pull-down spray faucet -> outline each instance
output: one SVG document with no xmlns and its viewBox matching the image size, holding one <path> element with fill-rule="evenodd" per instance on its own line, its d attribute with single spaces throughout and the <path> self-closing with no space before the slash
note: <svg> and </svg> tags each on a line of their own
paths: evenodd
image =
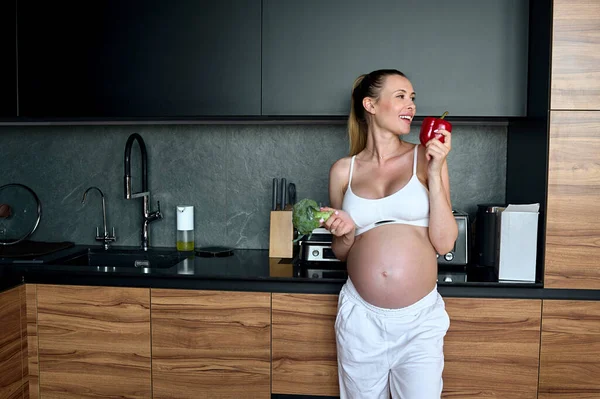
<svg viewBox="0 0 600 399">
<path fill-rule="evenodd" d="M 148 229 L 149 223 L 162 218 L 162 214 L 160 210 L 160 202 L 157 200 L 157 211 L 153 212 L 150 211 L 150 193 L 148 187 L 147 153 L 145 144 L 141 136 L 137 133 L 133 133 L 129 137 L 126 142 L 124 158 L 124 189 L 125 199 L 143 198 L 143 217 L 142 222 L 141 245 L 144 251 L 147 251 L 150 245 Z M 137 193 L 131 193 L 131 151 L 133 143 L 136 139 L 140 147 L 142 168 L 142 191 Z"/>
</svg>

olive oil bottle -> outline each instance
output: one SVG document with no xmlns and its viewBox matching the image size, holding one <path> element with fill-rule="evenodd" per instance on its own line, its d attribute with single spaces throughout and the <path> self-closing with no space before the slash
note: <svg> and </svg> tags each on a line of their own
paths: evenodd
<svg viewBox="0 0 600 399">
<path fill-rule="evenodd" d="M 194 235 L 194 210 L 193 206 L 177 206 L 177 231 L 176 246 L 178 251 L 193 251 L 195 246 Z"/>
</svg>

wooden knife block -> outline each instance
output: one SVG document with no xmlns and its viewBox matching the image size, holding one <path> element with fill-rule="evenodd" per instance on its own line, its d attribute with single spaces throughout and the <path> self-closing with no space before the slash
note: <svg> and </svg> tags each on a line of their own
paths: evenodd
<svg viewBox="0 0 600 399">
<path fill-rule="evenodd" d="M 270 211 L 270 225 L 269 248 L 269 257 L 274 258 L 293 258 L 293 234 L 292 211 Z"/>
</svg>

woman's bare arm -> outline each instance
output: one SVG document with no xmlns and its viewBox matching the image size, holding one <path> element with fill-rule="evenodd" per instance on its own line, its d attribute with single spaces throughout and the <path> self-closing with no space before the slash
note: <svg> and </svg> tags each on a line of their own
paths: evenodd
<svg viewBox="0 0 600 399">
<path fill-rule="evenodd" d="M 350 158 L 343 158 L 332 165 L 329 176 L 329 195 L 331 208 L 337 210 L 326 222 L 323 226 L 329 230 L 333 235 L 332 244 L 332 249 L 336 257 L 341 261 L 345 261 L 355 239 L 355 227 L 354 223 L 348 214 L 341 210 L 345 190 L 348 184 L 348 175 L 350 163 Z"/>
</svg>

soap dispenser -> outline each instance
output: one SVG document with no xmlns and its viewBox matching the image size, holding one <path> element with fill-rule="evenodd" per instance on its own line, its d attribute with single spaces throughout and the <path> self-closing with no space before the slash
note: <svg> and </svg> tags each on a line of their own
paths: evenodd
<svg viewBox="0 0 600 399">
<path fill-rule="evenodd" d="M 177 231 L 176 246 L 178 251 L 193 251 L 195 246 L 194 235 L 194 206 L 177 206 Z"/>
</svg>

